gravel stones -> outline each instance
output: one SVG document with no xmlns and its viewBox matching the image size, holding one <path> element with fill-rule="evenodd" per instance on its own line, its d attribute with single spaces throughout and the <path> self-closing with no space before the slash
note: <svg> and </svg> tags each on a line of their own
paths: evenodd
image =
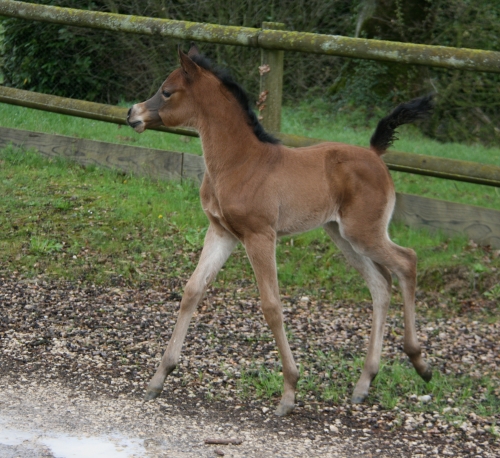
<svg viewBox="0 0 500 458">
<path fill-rule="evenodd" d="M 164 442 L 167 432 L 178 421 L 178 436 L 186 435 L 187 454 L 174 456 L 215 456 L 215 448 L 205 451 L 203 441 L 209 432 L 223 437 L 242 436 L 243 446 L 216 447 L 228 456 L 443 456 L 447 455 L 493 457 L 500 456 L 498 438 L 491 432 L 500 421 L 500 416 L 486 418 L 477 411 L 454 425 L 445 415 L 454 409 L 454 400 L 449 398 L 449 411 L 419 413 L 401 410 L 384 410 L 375 405 L 351 406 L 346 399 L 334 404 L 312 398 L 298 399 L 298 406 L 291 416 L 279 420 L 273 416 L 274 401 L 242 395 L 238 382 L 241 372 L 248 369 L 251 361 L 273 368 L 278 364 L 278 355 L 269 330 L 263 319 L 253 287 L 236 291 L 210 290 L 192 321 L 179 366 L 168 380 L 165 392 L 159 400 L 142 405 L 141 397 L 171 334 L 178 310 L 181 290 L 165 286 L 152 289 L 112 288 L 37 279 L 28 281 L 13 274 L 4 275 L 0 279 L 0 386 L 2 411 L 12 396 L 27 400 L 39 399 L 39 408 L 46 408 L 42 401 L 58 397 L 58 414 L 64 417 L 81 401 L 89 416 L 101 416 L 110 428 L 144 430 L 156 448 L 152 456 L 169 456 Z M 315 352 L 336 349 L 364 355 L 370 326 L 370 304 L 321 303 L 301 296 L 283 298 L 286 324 L 293 334 L 290 342 L 295 356 L 306 372 L 320 374 L 326 369 L 314 366 Z M 489 374 L 496 383 L 496 396 L 500 395 L 498 380 L 500 372 L 500 323 L 475 322 L 463 314 L 442 318 L 419 318 L 419 336 L 434 368 L 442 373 Z M 383 358 L 402 357 L 402 318 L 394 311 L 389 318 Z M 202 422 L 208 425 L 197 442 L 189 425 Z M 472 393 L 480 406 L 482 392 Z M 326 377 L 324 383 L 343 383 Z M 416 397 L 412 402 L 434 402 Z"/>
</svg>

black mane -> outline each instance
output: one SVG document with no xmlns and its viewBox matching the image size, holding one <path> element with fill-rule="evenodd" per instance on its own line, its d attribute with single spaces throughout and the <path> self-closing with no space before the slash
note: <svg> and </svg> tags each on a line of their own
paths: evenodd
<svg viewBox="0 0 500 458">
<path fill-rule="evenodd" d="M 247 116 L 249 125 L 252 127 L 254 133 L 261 142 L 276 144 L 280 143 L 280 140 L 279 140 L 267 132 L 260 123 L 255 113 L 251 108 L 248 95 L 245 91 L 239 84 L 235 82 L 233 78 L 227 70 L 214 67 L 209 59 L 205 55 L 197 54 L 190 57 L 197 65 L 213 73 L 235 97 L 238 102 Z"/>
</svg>

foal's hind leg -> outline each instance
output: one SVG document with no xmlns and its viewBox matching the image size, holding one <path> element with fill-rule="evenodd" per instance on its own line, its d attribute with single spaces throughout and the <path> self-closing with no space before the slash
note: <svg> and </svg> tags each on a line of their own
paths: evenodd
<svg viewBox="0 0 500 458">
<path fill-rule="evenodd" d="M 415 306 L 416 272 L 417 259 L 415 252 L 411 249 L 398 246 L 389 239 L 386 229 L 375 225 L 368 238 L 363 229 L 354 224 L 350 225 L 345 224 L 341 229 L 342 236 L 349 241 L 356 252 L 387 268 L 397 276 L 403 296 L 404 306 L 404 324 L 405 328 L 404 339 L 404 351 L 409 357 L 418 374 L 427 382 L 432 379 L 432 371 L 421 355 L 421 348 L 417 338 L 415 322 Z"/>
<path fill-rule="evenodd" d="M 422 377 L 424 381 L 429 382 L 432 377 L 432 371 L 421 355 L 421 347 L 418 341 L 415 322 L 415 302 L 416 280 L 416 268 L 417 260 L 415 252 L 411 249 L 401 247 L 395 244 L 387 238 L 384 245 L 384 249 L 374 255 L 374 256 L 382 261 L 386 257 L 386 265 L 398 278 L 403 295 L 404 307 L 404 325 L 405 329 L 404 338 L 404 351 L 409 357 L 418 374 Z"/>
<path fill-rule="evenodd" d="M 385 325 L 388 308 L 390 303 L 391 287 L 392 282 L 390 272 L 384 267 L 374 262 L 370 259 L 357 253 L 349 242 L 340 235 L 338 223 L 333 222 L 323 226 L 336 245 L 341 249 L 347 260 L 351 265 L 357 269 L 364 278 L 369 288 L 373 302 L 373 310 L 372 325 L 367 355 L 365 361 L 361 376 L 355 387 L 352 397 L 352 403 L 360 403 L 366 398 L 371 383 L 377 374 L 379 369 Z"/>
<path fill-rule="evenodd" d="M 237 239 L 223 228 L 212 223 L 207 232 L 203 249 L 198 265 L 186 285 L 182 299 L 178 318 L 170 340 L 157 371 L 148 386 L 145 396 L 145 400 L 150 400 L 159 396 L 162 390 L 165 379 L 176 367 L 191 318 L 208 285 L 215 277 L 237 244 Z"/>
</svg>

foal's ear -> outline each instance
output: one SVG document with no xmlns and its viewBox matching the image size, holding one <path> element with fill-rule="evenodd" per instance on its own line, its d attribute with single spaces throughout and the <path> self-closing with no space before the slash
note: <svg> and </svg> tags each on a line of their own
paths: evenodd
<svg viewBox="0 0 500 458">
<path fill-rule="evenodd" d="M 190 48 L 188 52 L 188 56 L 191 58 L 196 55 L 199 55 L 200 53 L 199 49 L 198 48 L 194 42 L 191 42 L 190 44 Z"/>
<path fill-rule="evenodd" d="M 181 67 L 185 73 L 188 77 L 192 77 L 196 76 L 199 72 L 200 70 L 197 64 L 186 54 L 181 50 L 180 45 L 178 48 L 178 54 L 180 59 Z"/>
</svg>

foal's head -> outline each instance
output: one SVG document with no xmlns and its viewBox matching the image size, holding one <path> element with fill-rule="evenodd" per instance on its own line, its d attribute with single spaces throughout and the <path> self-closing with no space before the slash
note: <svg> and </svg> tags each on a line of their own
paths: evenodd
<svg viewBox="0 0 500 458">
<path fill-rule="evenodd" d="M 206 118 L 213 115 L 217 110 L 226 111 L 228 101 L 240 112 L 259 140 L 269 143 L 278 143 L 279 141 L 265 131 L 259 122 L 257 117 L 252 109 L 247 95 L 241 86 L 234 81 L 228 72 L 213 68 L 209 60 L 200 54 L 196 46 L 192 45 L 187 55 L 178 48 L 181 67 L 173 71 L 163 83 L 155 95 L 148 100 L 134 105 L 128 112 L 127 122 L 136 132 L 141 133 L 148 128 L 164 125 L 168 127 L 182 126 L 200 128 L 200 117 Z M 211 114 L 203 110 L 204 106 L 210 107 Z"/>
<path fill-rule="evenodd" d="M 202 79 L 204 70 L 190 58 L 198 52 L 193 46 L 187 55 L 179 49 L 178 51 L 181 64 L 181 67 L 173 71 L 162 84 L 154 96 L 144 102 L 136 104 L 128 111 L 127 122 L 136 132 L 141 133 L 148 128 L 164 125 L 169 127 L 180 126 L 191 126 L 195 127 L 196 111 L 197 106 L 193 89 L 194 83 Z"/>
</svg>

